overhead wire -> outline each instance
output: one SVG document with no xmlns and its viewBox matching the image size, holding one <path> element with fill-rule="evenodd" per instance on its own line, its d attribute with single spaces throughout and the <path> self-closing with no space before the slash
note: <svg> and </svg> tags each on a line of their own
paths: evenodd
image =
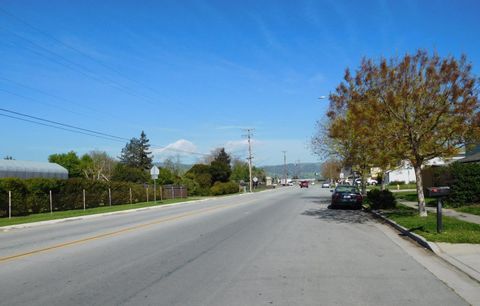
<svg viewBox="0 0 480 306">
<path fill-rule="evenodd" d="M 0 111 L 15 115 L 15 116 L 0 113 L 1 116 L 7 117 L 28 122 L 45 126 L 67 131 L 91 136 L 108 140 L 117 141 L 124 143 L 126 141 L 130 141 L 130 139 L 113 135 L 111 134 L 83 128 L 69 124 L 62 123 L 57 121 L 47 119 L 15 111 L 9 110 L 4 108 L 0 108 Z M 169 146 L 162 146 L 151 144 L 152 149 L 159 149 L 169 151 L 194 155 L 208 156 L 209 154 L 198 152 L 189 151 L 180 149 L 172 148 L 167 147 Z M 21 118 L 17 116 L 26 117 L 25 118 Z"/>
<path fill-rule="evenodd" d="M 118 70 L 100 61 L 89 54 L 80 50 L 77 48 L 61 40 L 41 29 L 35 26 L 21 18 L 2 8 L 0 8 L 0 12 L 12 18 L 47 37 L 59 44 L 89 59 L 94 62 L 115 73 L 123 78 L 139 85 L 151 91 L 160 94 L 164 94 L 157 90 L 145 84 L 127 76 Z"/>
<path fill-rule="evenodd" d="M 37 48 L 42 50 L 55 58 L 48 57 L 34 49 L 28 49 L 29 51 L 57 64 L 79 73 L 86 77 L 110 86 L 127 94 L 141 99 L 149 104 L 156 105 L 156 100 L 143 94 L 134 92 L 130 89 L 122 84 L 110 78 L 104 76 L 103 78 L 99 76 L 93 72 L 89 69 L 79 64 L 72 61 L 64 56 L 44 47 L 30 39 L 17 33 L 5 28 L 1 27 L 0 28 L 18 38 L 32 45 Z M 55 57 L 59 58 L 63 61 L 56 60 Z M 66 62 L 69 65 L 65 65 Z"/>
<path fill-rule="evenodd" d="M 62 127 L 36 121 L 18 117 L 0 113 L 0 116 L 2 116 L 27 122 L 33 123 L 39 125 L 45 126 L 57 129 L 71 132 L 95 137 L 108 140 L 115 141 L 119 141 L 121 140 L 109 138 L 98 135 L 92 134 L 87 133 L 76 130 L 65 128 Z"/>
</svg>

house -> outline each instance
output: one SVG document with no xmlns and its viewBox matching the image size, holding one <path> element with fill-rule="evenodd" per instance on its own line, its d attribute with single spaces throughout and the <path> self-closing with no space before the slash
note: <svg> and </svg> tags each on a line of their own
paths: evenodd
<svg viewBox="0 0 480 306">
<path fill-rule="evenodd" d="M 394 182 L 415 183 L 416 179 L 414 169 L 410 162 L 405 160 L 400 164 L 402 165 L 395 169 L 387 171 L 385 175 L 385 180 L 387 184 Z M 452 157 L 447 159 L 441 158 L 434 158 L 429 160 L 425 162 L 424 166 L 440 166 L 447 165 L 456 161 L 461 161 L 465 156 L 465 150 L 461 150 L 458 154 Z"/>
<path fill-rule="evenodd" d="M 480 145 L 478 145 L 472 149 L 467 151 L 466 156 L 465 158 L 458 160 L 461 163 L 474 163 L 472 162 L 480 163 Z"/>
</svg>

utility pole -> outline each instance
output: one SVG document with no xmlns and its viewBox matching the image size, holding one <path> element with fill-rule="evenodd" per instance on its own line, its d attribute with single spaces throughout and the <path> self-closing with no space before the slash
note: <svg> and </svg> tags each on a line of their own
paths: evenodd
<svg viewBox="0 0 480 306">
<path fill-rule="evenodd" d="M 287 183 L 287 172 L 286 157 L 286 152 L 288 151 L 282 151 L 284 155 L 284 184 L 286 187 Z"/>
<path fill-rule="evenodd" d="M 249 153 L 249 157 L 247 158 L 249 165 L 249 192 L 252 192 L 252 159 L 251 140 L 251 134 L 254 129 L 244 129 L 247 133 L 247 135 L 244 135 L 247 137 L 248 141 Z"/>
</svg>

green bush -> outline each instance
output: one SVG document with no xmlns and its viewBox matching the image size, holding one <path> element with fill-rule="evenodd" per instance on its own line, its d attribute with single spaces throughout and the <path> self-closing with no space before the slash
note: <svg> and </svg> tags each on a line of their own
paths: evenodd
<svg viewBox="0 0 480 306">
<path fill-rule="evenodd" d="M 395 208 L 396 204 L 396 199 L 393 194 L 393 193 L 388 190 L 385 190 L 373 189 L 367 192 L 367 197 L 368 205 L 369 203 L 371 209 L 388 209 Z"/>
<path fill-rule="evenodd" d="M 12 200 L 11 213 L 12 216 L 18 216 L 27 215 L 28 213 L 27 198 L 28 190 L 24 180 L 15 178 L 6 178 L 0 180 L 0 216 L 8 216 L 8 192 L 11 191 Z"/>
<path fill-rule="evenodd" d="M 28 179 L 24 181 L 28 189 L 28 193 L 27 202 L 29 212 L 36 213 L 46 212 L 50 211 L 50 197 L 49 195 L 51 189 L 53 198 L 59 191 L 60 182 L 56 179 L 34 178 L 32 179 Z"/>
<path fill-rule="evenodd" d="M 390 181 L 388 185 L 392 186 L 401 185 L 405 185 L 405 182 L 403 181 L 392 181 L 391 183 Z"/>
<path fill-rule="evenodd" d="M 83 190 L 85 190 L 85 200 L 87 208 L 109 205 L 109 200 L 108 189 L 111 188 L 112 201 L 112 205 L 130 203 L 130 187 L 132 191 L 132 203 L 146 201 L 146 192 L 145 185 L 125 182 L 115 182 L 93 181 L 77 178 L 65 180 L 50 179 L 38 178 L 25 180 L 12 178 L 0 179 L 0 217 L 8 216 L 8 192 L 12 191 L 12 216 L 17 216 L 50 211 L 50 201 L 49 192 L 52 191 L 53 206 L 53 210 L 58 211 L 77 209 L 83 209 Z M 153 201 L 153 189 L 150 185 L 149 192 L 149 199 Z"/>
<path fill-rule="evenodd" d="M 232 182 L 215 182 L 215 183 L 210 189 L 210 193 L 213 195 L 220 195 L 231 194 L 239 192 L 239 188 L 237 183 Z"/>
<path fill-rule="evenodd" d="M 477 204 L 480 204 L 480 164 L 476 163 L 457 163 L 459 162 L 449 165 L 445 174 L 448 178 L 447 186 L 450 186 L 451 192 L 446 201 L 447 205 L 454 207 Z"/>
</svg>

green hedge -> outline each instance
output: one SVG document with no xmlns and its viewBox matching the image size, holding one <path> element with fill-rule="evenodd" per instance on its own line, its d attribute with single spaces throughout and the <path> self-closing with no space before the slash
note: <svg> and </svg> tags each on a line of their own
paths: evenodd
<svg viewBox="0 0 480 306">
<path fill-rule="evenodd" d="M 367 192 L 367 201 L 370 206 L 371 209 L 388 209 L 395 208 L 396 204 L 396 199 L 393 194 L 393 193 L 388 190 L 371 189 L 373 190 Z"/>
<path fill-rule="evenodd" d="M 38 178 L 25 180 L 13 178 L 7 178 L 5 179 L 0 179 L 0 217 L 8 216 L 8 192 L 12 191 L 12 216 L 19 216 L 50 211 L 50 203 L 49 192 L 52 191 L 53 207 L 55 211 L 78 209 L 83 209 L 83 190 L 85 190 L 86 207 L 91 208 L 100 206 L 109 205 L 109 198 L 108 189 L 111 188 L 112 201 L 112 205 L 130 203 L 130 187 L 132 191 L 132 203 L 147 201 L 147 190 L 144 185 L 140 184 L 121 182 L 114 182 L 92 181 L 75 178 L 66 180 L 48 179 Z M 153 200 L 153 186 L 148 186 L 149 200 Z"/>
<path fill-rule="evenodd" d="M 444 175 L 448 177 L 447 185 L 451 187 L 451 193 L 446 201 L 448 205 L 454 207 L 477 204 L 480 204 L 480 163 L 457 163 L 450 164 L 446 170 L 448 172 Z"/>
<path fill-rule="evenodd" d="M 215 183 L 210 189 L 211 194 L 214 195 L 220 195 L 231 194 L 239 192 L 239 187 L 237 183 L 231 182 L 215 182 Z"/>
</svg>

